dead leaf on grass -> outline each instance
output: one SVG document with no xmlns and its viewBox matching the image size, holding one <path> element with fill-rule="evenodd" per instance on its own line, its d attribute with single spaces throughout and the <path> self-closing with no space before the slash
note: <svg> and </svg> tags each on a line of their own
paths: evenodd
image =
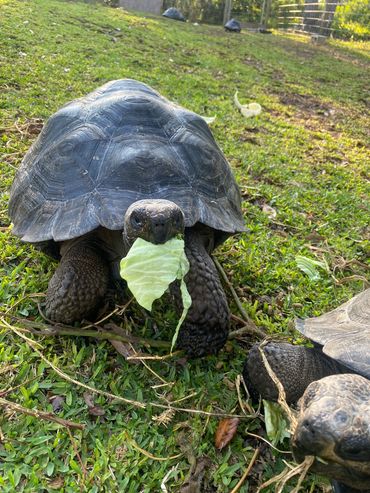
<svg viewBox="0 0 370 493">
<path fill-rule="evenodd" d="M 215 440 L 215 445 L 218 450 L 223 449 L 232 439 L 236 433 L 239 422 L 239 418 L 226 418 L 221 420 L 216 431 Z"/>
<path fill-rule="evenodd" d="M 274 208 L 267 204 L 263 204 L 262 208 L 262 212 L 267 215 L 270 219 L 275 219 L 277 216 L 277 212 Z"/>
<path fill-rule="evenodd" d="M 84 392 L 83 397 L 86 404 L 87 405 L 89 414 L 93 416 L 104 416 L 105 414 L 105 410 L 100 406 L 95 405 L 94 402 L 94 397 L 92 393 L 88 392 Z"/>
</svg>

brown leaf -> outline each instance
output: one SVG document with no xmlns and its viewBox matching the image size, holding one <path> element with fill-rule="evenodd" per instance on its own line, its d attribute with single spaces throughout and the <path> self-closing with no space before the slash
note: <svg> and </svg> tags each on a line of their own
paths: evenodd
<svg viewBox="0 0 370 493">
<path fill-rule="evenodd" d="M 221 420 L 216 431 L 215 440 L 215 444 L 216 448 L 220 450 L 226 446 L 232 439 L 236 433 L 239 422 L 239 418 L 226 418 Z"/>
<path fill-rule="evenodd" d="M 105 414 L 105 413 L 104 409 L 100 406 L 92 406 L 94 407 L 89 407 L 88 411 L 90 415 L 97 416 L 104 416 Z"/>
<path fill-rule="evenodd" d="M 58 476 L 48 483 L 48 487 L 52 489 L 58 489 L 58 490 L 63 487 L 64 483 L 64 480 L 62 476 Z"/>
<path fill-rule="evenodd" d="M 50 396 L 49 401 L 51 402 L 53 409 L 54 413 L 56 413 L 62 410 L 63 408 L 64 400 L 65 400 L 63 396 L 60 395 Z"/>
</svg>

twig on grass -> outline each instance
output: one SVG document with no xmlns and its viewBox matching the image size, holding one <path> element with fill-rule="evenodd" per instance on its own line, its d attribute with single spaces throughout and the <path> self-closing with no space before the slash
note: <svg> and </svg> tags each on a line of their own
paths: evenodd
<svg viewBox="0 0 370 493">
<path fill-rule="evenodd" d="M 249 474 L 260 452 L 260 448 L 256 448 L 249 464 L 239 481 L 236 485 L 231 491 L 230 493 L 237 493 L 241 487 L 245 480 Z"/>
<path fill-rule="evenodd" d="M 32 321 L 12 315 L 10 315 L 11 318 L 24 326 L 26 328 L 16 328 L 20 331 L 27 331 L 33 334 L 41 336 L 52 336 L 61 335 L 90 337 L 103 340 L 107 340 L 111 339 L 145 346 L 162 348 L 166 349 L 170 349 L 170 343 L 166 341 L 147 339 L 134 336 L 130 334 L 124 335 L 119 335 L 109 331 L 116 324 L 106 324 L 103 329 L 99 327 L 98 330 L 79 328 L 69 326 L 60 324 L 56 324 L 52 326 L 39 322 Z"/>
<path fill-rule="evenodd" d="M 42 411 L 35 409 L 29 409 L 22 406 L 18 404 L 0 397 L 0 406 L 8 408 L 16 412 L 32 416 L 37 418 L 54 422 L 66 427 L 71 428 L 83 430 L 85 426 L 84 424 L 77 423 L 67 420 L 58 417 L 50 413 Z"/>
<path fill-rule="evenodd" d="M 229 289 L 240 312 L 244 320 L 244 321 L 249 322 L 254 325 L 254 322 L 250 319 L 243 306 L 232 284 L 229 280 L 225 272 L 217 258 L 213 257 L 213 260 L 215 264 L 217 269 L 221 276 L 223 280 Z"/>
<path fill-rule="evenodd" d="M 267 335 L 264 331 L 258 328 L 248 315 L 243 306 L 232 284 L 228 278 L 225 272 L 217 258 L 213 257 L 214 262 L 218 271 L 231 293 L 241 315 L 242 315 L 242 319 L 234 315 L 231 315 L 233 319 L 239 322 L 239 323 L 243 323 L 244 327 L 238 331 L 234 331 L 229 334 L 229 339 L 235 338 L 242 334 L 249 333 L 263 338 Z"/>
<path fill-rule="evenodd" d="M 41 345 L 26 337 L 19 329 L 9 324 L 4 318 L 0 318 L 0 326 L 1 326 L 10 330 L 26 341 L 30 348 L 34 350 L 45 363 L 49 366 L 62 378 L 69 382 L 86 389 L 92 392 L 126 404 L 145 409 L 149 406 L 161 409 L 170 409 L 174 411 L 184 412 L 206 416 L 224 417 L 222 418 L 232 417 L 245 418 L 245 415 L 237 415 L 229 413 L 215 413 L 197 409 L 176 407 L 171 405 L 165 405 L 154 402 L 143 403 L 141 402 L 125 398 L 87 385 L 67 375 L 44 356 L 38 348 L 36 348 L 36 343 L 39 347 Z"/>
<path fill-rule="evenodd" d="M 231 318 L 235 321 L 243 325 L 244 326 L 239 329 L 235 330 L 229 333 L 228 339 L 234 339 L 239 337 L 247 333 L 250 334 L 255 335 L 261 338 L 265 338 L 267 335 L 267 333 L 263 331 L 263 329 L 257 327 L 254 323 L 255 322 L 247 322 L 241 318 L 233 314 L 231 314 Z"/>
</svg>

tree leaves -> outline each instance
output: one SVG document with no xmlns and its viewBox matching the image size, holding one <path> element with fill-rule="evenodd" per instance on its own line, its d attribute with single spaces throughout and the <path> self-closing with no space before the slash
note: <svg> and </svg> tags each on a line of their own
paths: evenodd
<svg viewBox="0 0 370 493">
<path fill-rule="evenodd" d="M 269 401 L 263 400 L 264 409 L 265 423 L 267 435 L 272 444 L 275 445 L 282 442 L 286 438 L 291 436 L 288 430 L 288 421 L 284 418 L 282 409 L 279 404 Z"/>
</svg>

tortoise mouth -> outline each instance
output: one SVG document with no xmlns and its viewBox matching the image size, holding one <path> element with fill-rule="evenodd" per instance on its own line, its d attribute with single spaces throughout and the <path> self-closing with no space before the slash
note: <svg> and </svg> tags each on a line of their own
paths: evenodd
<svg viewBox="0 0 370 493">
<path fill-rule="evenodd" d="M 326 476 L 332 480 L 336 480 L 348 486 L 358 489 L 369 488 L 370 482 L 370 461 L 367 459 L 354 459 L 336 455 L 336 449 L 333 448 L 330 455 L 324 453 L 321 455 L 315 455 L 315 461 L 311 467 L 311 470 L 319 474 Z M 306 456 L 313 455 L 313 453 L 309 453 L 305 454 L 302 450 L 298 450 L 293 447 L 293 453 L 295 460 L 299 463 L 303 461 Z"/>
<path fill-rule="evenodd" d="M 180 234 L 184 233 L 185 225 L 185 219 L 181 208 L 171 201 L 160 199 L 148 199 L 135 202 L 129 207 L 125 215 L 124 226 L 124 237 L 127 243 L 132 244 L 138 237 L 154 244 L 162 244 Z"/>
<path fill-rule="evenodd" d="M 334 452 L 343 460 L 348 460 L 356 462 L 369 462 L 369 472 L 370 470 L 370 444 L 367 440 L 367 443 L 363 443 L 365 440 L 360 439 L 363 437 L 356 437 L 359 439 L 355 442 L 354 440 L 344 440 L 334 447 Z"/>
</svg>

